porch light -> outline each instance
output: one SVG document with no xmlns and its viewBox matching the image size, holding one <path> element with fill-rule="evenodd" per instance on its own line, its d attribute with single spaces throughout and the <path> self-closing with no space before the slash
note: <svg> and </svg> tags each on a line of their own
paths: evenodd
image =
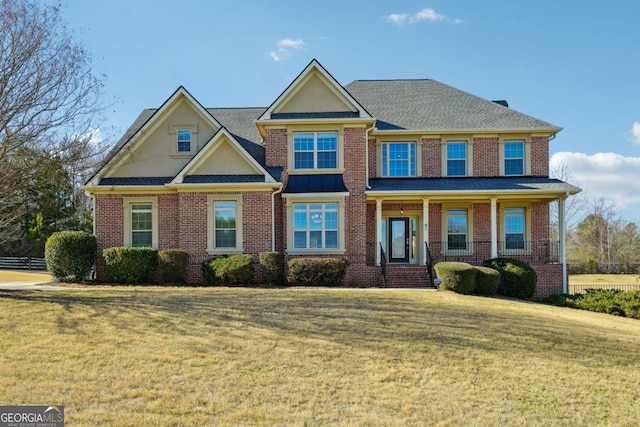
<svg viewBox="0 0 640 427">
<path fill-rule="evenodd" d="M 404 215 L 404 213 L 403 204 L 401 204 L 400 210 L 400 214 L 403 215 Z"/>
</svg>

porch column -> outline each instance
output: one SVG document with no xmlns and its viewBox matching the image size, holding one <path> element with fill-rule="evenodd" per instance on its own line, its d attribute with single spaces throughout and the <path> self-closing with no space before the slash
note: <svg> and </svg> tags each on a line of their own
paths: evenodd
<svg viewBox="0 0 640 427">
<path fill-rule="evenodd" d="M 375 261 L 376 265 L 380 265 L 381 261 L 380 250 L 380 245 L 382 238 L 382 200 L 376 200 L 376 212 L 375 216 L 376 228 L 375 253 Z"/>
<path fill-rule="evenodd" d="M 423 199 L 423 211 L 422 215 L 423 219 L 423 238 L 424 242 L 419 243 L 421 246 L 425 242 L 428 244 L 429 242 L 429 199 Z M 421 251 L 422 255 L 420 261 L 421 264 L 424 265 L 427 263 L 427 257 L 426 248 L 422 247 Z"/>
<path fill-rule="evenodd" d="M 497 198 L 491 198 L 490 220 L 491 234 L 491 258 L 496 258 L 498 255 L 498 242 L 497 219 Z"/>
<path fill-rule="evenodd" d="M 558 214 L 559 236 L 559 256 L 562 267 L 562 293 L 568 293 L 567 273 L 566 256 L 566 228 L 565 209 L 565 205 L 566 195 L 558 199 Z"/>
</svg>

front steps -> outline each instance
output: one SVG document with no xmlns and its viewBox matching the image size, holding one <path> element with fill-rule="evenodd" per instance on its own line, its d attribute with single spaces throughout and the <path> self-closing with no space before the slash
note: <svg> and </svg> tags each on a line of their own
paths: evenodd
<svg viewBox="0 0 640 427">
<path fill-rule="evenodd" d="M 433 286 L 429 279 L 427 267 L 423 265 L 395 264 L 387 264 L 386 269 L 386 283 L 383 276 L 380 274 L 380 286 L 385 287 L 401 288 L 420 287 L 433 287 Z"/>
</svg>

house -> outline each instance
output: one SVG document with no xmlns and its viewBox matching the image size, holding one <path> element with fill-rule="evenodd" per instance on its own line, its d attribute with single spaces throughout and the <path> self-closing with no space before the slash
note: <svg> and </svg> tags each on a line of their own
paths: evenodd
<svg viewBox="0 0 640 427">
<path fill-rule="evenodd" d="M 359 80 L 343 86 L 321 65 L 313 59 L 268 108 L 205 108 L 181 86 L 157 109 L 144 110 L 84 188 L 94 199 L 96 233 L 99 249 L 124 245 L 183 249 L 190 253 L 188 282 L 203 282 L 199 263 L 214 256 L 241 253 L 257 254 L 273 250 L 284 252 L 286 257 L 325 256 L 345 258 L 349 263 L 345 284 L 349 286 L 423 286 L 428 283 L 427 261 L 454 260 L 475 263 L 499 255 L 527 260 L 538 273 L 538 296 L 558 292 L 566 285 L 566 267 L 564 263 L 564 219 L 560 218 L 561 242 L 549 241 L 549 202 L 558 201 L 563 212 L 564 200 L 581 189 L 549 177 L 548 145 L 561 128 L 508 108 L 506 101 L 488 101 L 433 80 Z M 98 279 L 105 277 L 100 260 L 97 266 Z"/>
</svg>

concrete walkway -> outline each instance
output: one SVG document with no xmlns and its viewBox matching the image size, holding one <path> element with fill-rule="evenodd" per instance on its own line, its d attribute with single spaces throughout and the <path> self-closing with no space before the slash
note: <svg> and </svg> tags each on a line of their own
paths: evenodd
<svg viewBox="0 0 640 427">
<path fill-rule="evenodd" d="M 0 291 L 5 290 L 55 290 L 64 289 L 64 286 L 58 286 L 53 282 L 53 278 L 48 272 L 17 270 L 0 270 Z"/>
</svg>

